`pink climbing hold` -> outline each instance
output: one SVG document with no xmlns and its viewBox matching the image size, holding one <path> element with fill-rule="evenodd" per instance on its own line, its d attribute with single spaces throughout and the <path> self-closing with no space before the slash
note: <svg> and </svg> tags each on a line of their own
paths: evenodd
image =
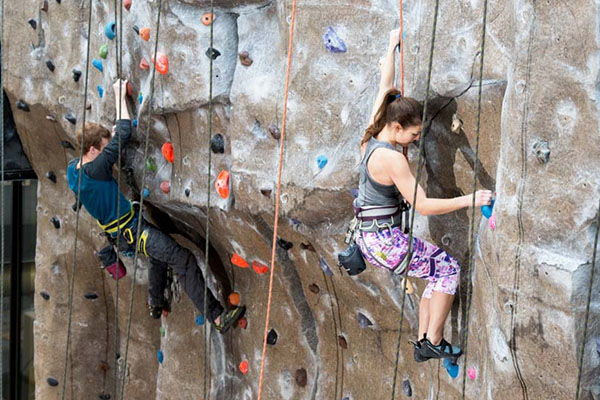
<svg viewBox="0 0 600 400">
<path fill-rule="evenodd" d="M 244 316 L 238 320 L 238 326 L 243 329 L 245 330 L 247 328 L 248 322 L 247 318 Z"/>
<path fill-rule="evenodd" d="M 169 193 L 171 188 L 170 183 L 169 181 L 164 181 L 160 183 L 160 188 L 163 193 L 167 194 Z"/>
<path fill-rule="evenodd" d="M 128 11 L 130 10 L 132 4 L 132 0 L 123 0 L 123 4 L 124 8 Z"/>
<path fill-rule="evenodd" d="M 132 84 L 128 81 L 127 80 L 126 88 L 127 96 L 132 97 L 133 95 L 133 88 Z"/>
<path fill-rule="evenodd" d="M 239 365 L 239 369 L 244 375 L 248 373 L 249 368 L 248 363 L 247 361 L 242 361 Z"/>
<path fill-rule="evenodd" d="M 253 261 L 252 264 L 252 266 L 254 270 L 257 274 L 264 274 L 268 272 L 269 270 L 269 268 L 265 265 L 257 261 Z"/>
<path fill-rule="evenodd" d="M 476 370 L 476 369 L 472 367 L 468 369 L 467 372 L 468 377 L 472 380 L 475 380 L 477 375 Z"/>
<path fill-rule="evenodd" d="M 139 65 L 142 70 L 147 70 L 151 67 L 150 66 L 148 62 L 145 58 L 142 58 Z"/>
<path fill-rule="evenodd" d="M 492 215 L 489 219 L 489 221 L 488 222 L 491 229 L 494 230 L 496 229 L 496 215 Z"/>
</svg>

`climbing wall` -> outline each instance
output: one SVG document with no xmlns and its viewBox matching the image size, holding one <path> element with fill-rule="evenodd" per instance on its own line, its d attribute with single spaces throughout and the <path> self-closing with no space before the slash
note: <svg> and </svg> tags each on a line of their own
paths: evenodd
<svg viewBox="0 0 600 400">
<path fill-rule="evenodd" d="M 161 321 L 151 320 L 146 311 L 146 259 L 134 278 L 132 259 L 124 259 L 129 273 L 118 285 L 101 268 L 95 253 L 105 245 L 97 226 L 84 211 L 80 219 L 76 269 L 73 265 L 75 216 L 65 174 L 67 162 L 75 156 L 75 130 L 87 105 L 87 119 L 111 127 L 115 118 L 112 84 L 117 76 L 113 2 L 94 2 L 92 12 L 88 104 L 84 104 L 88 3 L 50 0 L 28 0 L 6 4 L 3 77 L 24 149 L 39 178 L 35 343 L 36 399 L 56 399 L 66 385 L 66 399 L 115 399 L 115 376 L 125 376 L 126 399 L 203 399 L 203 375 L 208 371 L 210 399 L 249 399 L 257 397 L 268 288 L 279 143 L 291 1 L 216 1 L 213 54 L 209 52 L 210 19 L 208 1 L 163 1 L 157 64 L 152 64 L 158 2 L 133 0 L 123 12 L 123 76 L 132 82 L 130 106 L 138 128 L 127 150 L 122 180 L 128 195 L 146 188 L 148 211 L 156 223 L 196 254 L 202 269 L 206 212 L 211 220 L 209 284 L 225 302 L 237 296 L 247 307 L 246 322 L 224 336 L 211 332 L 209 365 L 204 365 L 204 321 L 185 295 Z M 477 241 L 471 282 L 468 278 L 470 210 L 416 220 L 415 234 L 440 246 L 461 261 L 463 281 L 444 333 L 448 341 L 460 343 L 469 327 L 467 365 L 460 359 L 460 376 L 452 379 L 438 361 L 415 364 L 408 340 L 416 338 L 419 300 L 424 284 L 407 297 L 395 398 L 461 399 L 463 368 L 467 368 L 466 399 L 574 399 L 597 212 L 600 141 L 598 134 L 598 6 L 595 2 L 503 0 L 489 3 L 482 95 L 480 187 L 497 192 L 495 207 L 489 220 L 477 210 L 474 225 Z M 379 83 L 378 63 L 387 44 L 389 30 L 397 25 L 399 3 L 387 0 L 299 2 L 294 43 L 273 298 L 262 399 L 391 399 L 402 294 L 400 279 L 373 267 L 353 279 L 340 273 L 336 265 L 357 184 L 360 139 Z M 451 197 L 471 192 L 475 159 L 475 135 L 483 1 L 440 2 L 428 113 L 434 120 L 424 144 L 426 161 L 422 183 L 430 197 Z M 425 95 L 435 1 L 404 0 L 406 94 L 422 100 Z M 582 399 L 600 399 L 598 297 L 595 289 L 583 366 Z M 214 119 L 210 194 L 212 207 L 207 211 L 209 57 L 214 58 Z M 131 282 L 135 284 L 134 310 L 127 364 L 124 358 Z M 70 310 L 72 317 L 71 352 L 64 382 L 66 331 Z M 151 71 L 155 66 L 162 72 L 156 76 L 155 99 L 150 105 Z M 465 318 L 467 286 L 474 288 L 470 318 Z M 149 155 L 144 160 L 142 135 L 150 127 Z M 69 308 L 69 278 L 75 273 L 73 308 Z M 223 170 L 230 180 L 216 192 L 215 183 Z M 172 161 L 165 158 L 162 147 L 172 145 Z M 414 168 L 417 156 L 413 148 L 408 155 Z"/>
</svg>

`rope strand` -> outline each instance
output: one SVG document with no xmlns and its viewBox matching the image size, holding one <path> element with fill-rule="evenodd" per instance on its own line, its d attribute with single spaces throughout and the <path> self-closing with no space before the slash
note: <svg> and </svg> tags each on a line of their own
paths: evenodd
<svg viewBox="0 0 600 400">
<path fill-rule="evenodd" d="M 5 270 L 4 266 L 5 258 L 5 241 L 4 216 L 5 206 L 4 201 L 5 187 L 5 166 L 4 160 L 5 152 L 4 145 L 5 129 L 3 80 L 4 54 L 5 43 L 4 38 L 4 0 L 1 3 L 0 17 L 1 21 L 0 45 L 3 46 L 0 50 L 0 118 L 2 137 L 0 147 L 0 174 L 1 172 L 0 204 L 0 265 L 0 329 L 4 329 L 4 284 Z M 3 390 L 4 386 L 4 374 L 2 373 L 0 377 L 0 399 L 4 398 Z M 3 354 L 0 354 L 0 371 L 4 372 Z M 2 352 L 3 353 L 3 345 Z"/>
</svg>

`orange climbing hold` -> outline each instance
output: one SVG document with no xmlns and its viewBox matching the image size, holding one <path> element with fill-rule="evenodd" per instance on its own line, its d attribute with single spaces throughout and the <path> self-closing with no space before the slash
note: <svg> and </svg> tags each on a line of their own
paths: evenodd
<svg viewBox="0 0 600 400">
<path fill-rule="evenodd" d="M 232 292 L 228 297 L 228 299 L 229 303 L 233 306 L 235 306 L 239 305 L 240 301 L 240 297 L 239 293 L 236 292 Z"/>
<path fill-rule="evenodd" d="M 216 15 L 209 13 L 207 13 L 202 16 L 202 22 L 205 26 L 209 26 L 210 25 L 215 21 L 216 17 Z"/>
<path fill-rule="evenodd" d="M 239 365 L 239 369 L 244 375 L 247 374 L 247 373 L 249 369 L 248 362 L 246 361 L 242 361 Z"/>
<path fill-rule="evenodd" d="M 228 198 L 229 194 L 229 182 L 230 174 L 226 171 L 224 170 L 219 173 L 215 185 L 217 191 L 220 196 L 224 199 Z"/>
<path fill-rule="evenodd" d="M 142 58 L 139 65 L 142 70 L 148 70 L 150 66 L 148 62 L 145 58 Z"/>
<path fill-rule="evenodd" d="M 246 317 L 244 316 L 238 320 L 238 326 L 243 329 L 245 330 L 247 328 L 248 322 Z"/>
<path fill-rule="evenodd" d="M 268 272 L 269 270 L 269 268 L 265 265 L 257 261 L 253 261 L 252 264 L 252 266 L 254 270 L 257 274 L 264 274 Z"/>
<path fill-rule="evenodd" d="M 231 263 L 241 268 L 248 268 L 249 266 L 248 262 L 236 253 L 234 253 L 231 259 Z"/>
<path fill-rule="evenodd" d="M 174 152 L 173 145 L 169 142 L 165 142 L 162 147 L 162 153 L 165 158 L 169 163 L 173 163 L 174 161 Z"/>
<path fill-rule="evenodd" d="M 130 10 L 132 4 L 132 0 L 123 0 L 123 4 L 124 8 L 128 11 Z"/>
<path fill-rule="evenodd" d="M 141 38 L 145 41 L 149 41 L 150 37 L 150 28 L 146 27 L 142 28 L 141 27 L 139 34 Z"/>
<path fill-rule="evenodd" d="M 166 55 L 162 53 L 157 53 L 157 58 L 156 63 L 153 56 L 152 58 L 152 62 L 155 63 L 156 70 L 161 74 L 167 74 L 169 69 L 169 64 L 168 59 Z"/>
</svg>

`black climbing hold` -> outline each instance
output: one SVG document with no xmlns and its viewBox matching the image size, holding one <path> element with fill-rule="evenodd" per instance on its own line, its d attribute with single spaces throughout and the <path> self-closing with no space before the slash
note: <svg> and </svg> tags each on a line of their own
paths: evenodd
<svg viewBox="0 0 600 400">
<path fill-rule="evenodd" d="M 135 25 L 131 28 L 137 33 L 135 34 L 139 35 L 140 31 L 138 27 L 136 26 L 138 25 Z"/>
<path fill-rule="evenodd" d="M 41 297 L 45 300 L 49 300 L 50 299 L 50 295 L 47 292 L 43 291 L 39 293 Z"/>
<path fill-rule="evenodd" d="M 48 10 L 48 0 L 44 0 L 42 4 L 41 10 L 45 12 L 49 11 Z"/>
<path fill-rule="evenodd" d="M 275 345 L 277 341 L 278 337 L 278 336 L 277 332 L 273 329 L 272 329 L 268 332 L 267 339 L 267 344 L 271 345 Z"/>
<path fill-rule="evenodd" d="M 208 48 L 205 54 L 206 54 L 206 56 L 213 59 L 214 60 L 216 60 L 221 54 L 219 51 L 213 48 L 212 49 L 212 54 L 211 52 L 211 48 Z"/>
<path fill-rule="evenodd" d="M 55 387 L 58 386 L 59 382 L 55 378 L 51 377 L 50 377 L 48 378 L 47 379 L 47 383 L 51 386 Z"/>
<path fill-rule="evenodd" d="M 189 197 L 191 192 L 191 191 L 188 187 L 187 189 L 186 187 L 185 192 L 186 197 Z"/>
<path fill-rule="evenodd" d="M 357 316 L 358 322 L 360 327 L 363 328 L 367 328 L 372 325 L 373 325 L 372 321 L 366 316 L 360 312 L 359 312 Z"/>
<path fill-rule="evenodd" d="M 34 19 L 32 18 L 28 20 L 28 22 L 30 25 L 34 30 L 37 29 L 37 21 Z"/>
<path fill-rule="evenodd" d="M 15 104 L 18 109 L 29 113 L 30 109 L 27 103 L 21 100 L 17 100 Z"/>
<path fill-rule="evenodd" d="M 55 1 L 59 4 L 61 4 L 61 1 L 63 0 L 57 0 Z"/>
<path fill-rule="evenodd" d="M 61 143 L 62 147 L 66 149 L 70 149 L 75 150 L 75 148 L 69 141 L 63 140 Z"/>
<path fill-rule="evenodd" d="M 61 225 L 60 222 L 60 220 L 56 217 L 52 217 L 50 220 L 50 221 L 54 226 L 57 229 L 59 229 Z"/>
<path fill-rule="evenodd" d="M 220 134 L 215 134 L 211 140 L 211 149 L 215 154 L 221 153 L 221 154 L 225 152 L 225 144 L 223 136 Z"/>
<path fill-rule="evenodd" d="M 313 252 L 317 252 L 316 251 L 313 245 L 309 242 L 307 243 L 302 243 L 300 244 L 300 248 L 304 250 L 308 250 Z"/>
<path fill-rule="evenodd" d="M 412 397 L 412 388 L 409 380 L 407 379 L 406 378 L 403 382 L 403 388 L 405 393 L 407 397 Z"/>
<path fill-rule="evenodd" d="M 305 369 L 301 368 L 295 371 L 295 379 L 297 384 L 301 387 L 305 387 L 307 383 L 307 373 Z"/>
<path fill-rule="evenodd" d="M 261 194 L 266 197 L 270 197 L 272 193 L 272 190 L 268 189 L 260 189 Z"/>
<path fill-rule="evenodd" d="M 53 60 L 47 60 L 46 63 L 46 65 L 51 72 L 54 72 L 55 70 L 55 66 L 53 62 L 51 61 Z"/>
<path fill-rule="evenodd" d="M 290 250 L 293 246 L 293 243 L 287 241 L 283 239 L 279 238 L 277 242 L 280 247 L 284 250 L 286 251 Z"/>
<path fill-rule="evenodd" d="M 99 397 L 99 399 L 104 400 L 110 400 L 111 398 L 110 394 L 100 394 Z"/>
<path fill-rule="evenodd" d="M 338 338 L 338 343 L 342 349 L 347 349 L 348 347 L 347 341 L 343 335 L 339 335 Z"/>
<path fill-rule="evenodd" d="M 65 115 L 65 119 L 72 124 L 75 125 L 77 121 L 74 115 L 70 114 Z"/>
<path fill-rule="evenodd" d="M 49 171 L 46 173 L 46 177 L 54 183 L 57 183 L 57 179 L 55 173 L 53 171 Z"/>
<path fill-rule="evenodd" d="M 86 292 L 84 296 L 86 299 L 93 300 L 98 298 L 98 295 L 96 293 L 90 292 Z"/>
<path fill-rule="evenodd" d="M 278 125 L 272 124 L 268 127 L 270 133 L 274 139 L 279 140 L 281 137 L 281 132 L 277 126 Z"/>
<path fill-rule="evenodd" d="M 320 292 L 320 288 L 315 284 L 313 283 L 309 285 L 309 289 L 312 293 L 317 294 Z"/>
<path fill-rule="evenodd" d="M 534 144 L 533 149 L 537 159 L 540 164 L 544 164 L 548 162 L 550 156 L 550 152 L 549 143 L 546 141 L 541 141 Z"/>
<path fill-rule="evenodd" d="M 74 212 L 76 212 L 81 208 L 82 204 L 81 202 L 77 202 L 73 203 L 71 207 Z"/>
<path fill-rule="evenodd" d="M 76 69 L 73 69 L 72 72 L 73 76 L 73 80 L 76 82 L 78 82 L 82 75 L 82 72 Z"/>
<path fill-rule="evenodd" d="M 120 353 L 117 352 L 116 355 L 116 360 L 119 360 L 120 358 Z"/>
</svg>

